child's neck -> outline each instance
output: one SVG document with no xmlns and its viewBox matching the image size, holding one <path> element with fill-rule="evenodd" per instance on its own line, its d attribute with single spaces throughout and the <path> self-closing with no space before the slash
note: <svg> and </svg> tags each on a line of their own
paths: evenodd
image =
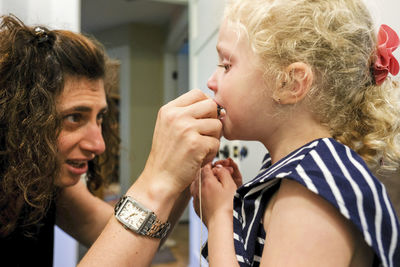
<svg viewBox="0 0 400 267">
<path fill-rule="evenodd" d="M 263 143 L 268 150 L 270 154 L 271 158 L 271 163 L 273 164 L 297 149 L 314 140 L 321 138 L 332 137 L 328 128 L 317 121 L 313 118 L 309 116 L 305 117 L 294 116 L 293 118 L 286 121 L 273 136 L 271 136 Z"/>
</svg>

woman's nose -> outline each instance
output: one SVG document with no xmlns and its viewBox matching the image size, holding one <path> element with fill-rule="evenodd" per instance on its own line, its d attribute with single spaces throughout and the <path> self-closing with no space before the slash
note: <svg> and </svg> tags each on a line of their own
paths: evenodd
<svg viewBox="0 0 400 267">
<path fill-rule="evenodd" d="M 207 84 L 208 88 L 212 90 L 215 94 L 217 90 L 217 81 L 215 75 L 215 71 L 210 77 L 207 82 Z"/>
<path fill-rule="evenodd" d="M 82 149 L 98 155 L 102 154 L 105 150 L 105 145 L 104 138 L 103 138 L 101 125 L 96 124 L 94 125 L 90 125 L 87 130 L 85 138 L 81 141 L 81 147 Z"/>
</svg>

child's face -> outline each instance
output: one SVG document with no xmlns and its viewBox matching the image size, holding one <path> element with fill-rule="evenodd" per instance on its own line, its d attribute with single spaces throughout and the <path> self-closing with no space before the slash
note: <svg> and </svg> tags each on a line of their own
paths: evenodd
<svg viewBox="0 0 400 267">
<path fill-rule="evenodd" d="M 253 53 L 245 36 L 239 38 L 237 31 L 225 21 L 220 28 L 217 50 L 219 57 L 219 65 L 209 80 L 207 85 L 215 94 L 215 101 L 225 109 L 226 115 L 221 118 L 223 125 L 223 134 L 228 139 L 255 140 L 261 140 L 265 135 L 265 128 L 270 124 L 264 120 L 272 113 L 272 101 L 270 97 L 270 92 L 263 78 L 263 73 L 259 66 L 260 66 L 258 57 Z"/>
<path fill-rule="evenodd" d="M 88 172 L 88 162 L 98 155 L 104 152 L 105 148 L 105 144 L 102 135 L 102 130 L 101 126 L 103 116 L 107 108 L 105 93 L 102 79 L 96 80 L 89 80 L 85 78 L 78 78 L 72 77 L 66 79 L 64 90 L 58 99 L 57 104 L 58 113 L 62 115 L 62 129 L 58 138 L 58 149 L 62 163 L 60 176 L 56 180 L 56 185 L 62 187 L 74 185 L 78 182 L 82 174 Z"/>
</svg>

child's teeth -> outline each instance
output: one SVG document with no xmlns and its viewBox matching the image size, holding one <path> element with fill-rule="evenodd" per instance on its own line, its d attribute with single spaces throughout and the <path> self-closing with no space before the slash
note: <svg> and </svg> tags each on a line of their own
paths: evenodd
<svg viewBox="0 0 400 267">
<path fill-rule="evenodd" d="M 225 112 L 224 108 L 222 106 L 218 105 L 217 108 L 217 114 L 219 119 L 222 113 L 223 115 Z"/>
</svg>

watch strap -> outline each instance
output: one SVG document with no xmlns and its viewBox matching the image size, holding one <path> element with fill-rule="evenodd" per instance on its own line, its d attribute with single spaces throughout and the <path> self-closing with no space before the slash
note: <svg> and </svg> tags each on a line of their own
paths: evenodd
<svg viewBox="0 0 400 267">
<path fill-rule="evenodd" d="M 161 239 L 165 237 L 168 232 L 170 228 L 170 223 L 168 222 L 162 222 L 156 218 L 155 219 L 150 228 L 145 235 L 155 238 L 159 238 Z"/>
<path fill-rule="evenodd" d="M 134 231 L 137 233 L 154 238 L 158 238 L 160 239 L 164 238 L 167 234 L 169 230 L 171 225 L 168 221 L 164 223 L 157 219 L 157 217 L 154 212 L 150 211 L 151 213 L 146 222 L 145 221 L 143 227 L 141 227 L 139 231 Z M 140 204 L 130 196 L 123 196 L 117 203 L 114 208 L 115 214 L 117 214 L 122 205 L 127 201 L 130 201 L 134 206 L 136 203 Z M 130 229 L 131 231 L 131 228 L 127 227 L 124 222 L 118 219 L 124 226 L 126 229 Z M 143 206 L 142 204 L 139 205 Z"/>
</svg>

